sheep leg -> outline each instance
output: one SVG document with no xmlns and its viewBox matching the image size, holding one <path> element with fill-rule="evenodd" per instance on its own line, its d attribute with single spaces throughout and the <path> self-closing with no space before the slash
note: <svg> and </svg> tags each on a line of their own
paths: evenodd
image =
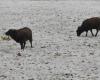
<svg viewBox="0 0 100 80">
<path fill-rule="evenodd" d="M 92 31 L 92 28 L 90 31 L 92 35 L 93 37 L 94 35 Z"/>
<path fill-rule="evenodd" d="M 31 48 L 33 48 L 32 44 L 32 40 L 29 40 L 31 45 Z"/>
<path fill-rule="evenodd" d="M 86 36 L 87 38 L 88 31 L 86 31 Z"/>
<path fill-rule="evenodd" d="M 20 43 L 21 47 L 21 49 L 25 50 L 24 49 L 24 47 L 23 43 Z"/>
<path fill-rule="evenodd" d="M 26 42 L 24 42 L 24 46 L 23 46 L 25 49 Z"/>
<path fill-rule="evenodd" d="M 95 35 L 95 37 L 96 37 L 99 31 L 97 28 L 97 31 Z"/>
</svg>

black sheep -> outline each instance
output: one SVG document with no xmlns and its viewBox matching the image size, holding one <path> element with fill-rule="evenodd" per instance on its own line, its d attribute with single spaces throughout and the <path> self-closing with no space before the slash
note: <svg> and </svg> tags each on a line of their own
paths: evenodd
<svg viewBox="0 0 100 80">
<path fill-rule="evenodd" d="M 84 20 L 81 26 L 79 26 L 76 32 L 77 32 L 77 36 L 80 36 L 82 34 L 80 33 L 86 32 L 86 36 L 87 36 L 89 29 L 92 35 L 93 37 L 94 35 L 94 33 L 93 35 L 92 29 L 96 29 L 96 32 L 95 36 L 97 36 L 98 33 L 100 29 L 100 18 L 98 17 L 94 17 Z"/>
<path fill-rule="evenodd" d="M 20 43 L 21 47 L 21 49 L 24 49 L 25 47 L 26 41 L 29 40 L 32 48 L 32 33 L 31 29 L 30 29 L 26 27 L 16 30 L 17 29 L 10 29 L 5 33 L 6 35 L 11 37 L 13 39 L 18 43 Z"/>
</svg>

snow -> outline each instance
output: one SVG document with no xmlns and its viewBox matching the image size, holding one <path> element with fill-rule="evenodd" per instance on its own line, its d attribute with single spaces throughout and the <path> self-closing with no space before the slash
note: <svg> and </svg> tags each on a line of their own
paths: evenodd
<svg viewBox="0 0 100 80">
<path fill-rule="evenodd" d="M 89 32 L 88 37 L 85 37 L 85 33 L 84 33 L 79 37 L 77 37 L 76 32 L 77 27 L 81 24 L 83 20 L 87 18 L 96 16 L 100 16 L 100 9 L 99 7 L 100 3 L 96 1 L 44 1 L 18 1 L 14 0 L 6 1 L 2 1 L 0 0 L 0 36 L 6 35 L 4 33 L 9 29 L 13 28 L 18 29 L 24 27 L 28 27 L 32 29 L 33 35 L 33 48 L 30 47 L 30 43 L 28 42 L 27 41 L 26 47 L 24 51 L 20 50 L 20 45 L 13 40 L 0 40 L 0 80 L 99 80 L 100 78 L 100 32 L 97 37 L 92 37 L 90 33 Z M 21 56 L 16 55 L 20 52 Z M 95 34 L 95 29 L 94 32 Z"/>
</svg>

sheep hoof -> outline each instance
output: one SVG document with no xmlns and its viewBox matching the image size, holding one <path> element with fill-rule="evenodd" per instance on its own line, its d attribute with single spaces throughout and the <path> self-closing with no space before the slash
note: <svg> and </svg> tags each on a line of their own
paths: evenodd
<svg viewBox="0 0 100 80">
<path fill-rule="evenodd" d="M 16 55 L 21 56 L 21 54 L 19 53 Z"/>
<path fill-rule="evenodd" d="M 95 37 L 97 36 L 96 34 Z"/>
</svg>

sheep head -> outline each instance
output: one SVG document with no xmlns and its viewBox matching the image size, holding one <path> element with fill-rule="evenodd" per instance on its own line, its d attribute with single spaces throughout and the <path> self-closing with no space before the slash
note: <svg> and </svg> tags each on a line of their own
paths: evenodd
<svg viewBox="0 0 100 80">
<path fill-rule="evenodd" d="M 5 34 L 8 36 L 12 36 L 10 37 L 15 36 L 16 32 L 16 30 L 14 29 L 9 29 Z"/>
</svg>

